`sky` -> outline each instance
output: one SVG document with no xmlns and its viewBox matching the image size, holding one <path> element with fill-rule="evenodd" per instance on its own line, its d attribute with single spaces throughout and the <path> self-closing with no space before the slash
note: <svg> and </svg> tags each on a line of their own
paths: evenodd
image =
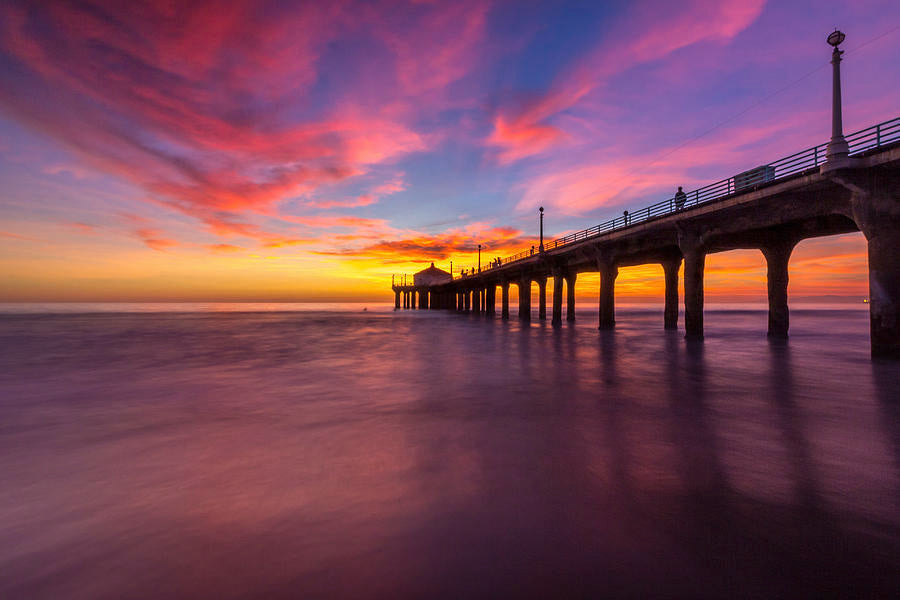
<svg viewBox="0 0 900 600">
<path fill-rule="evenodd" d="M 391 301 L 390 276 L 435 265 L 456 272 L 475 263 L 478 243 L 486 260 L 528 249 L 538 239 L 538 206 L 545 206 L 545 237 L 551 239 L 669 197 L 679 185 L 692 189 L 829 140 L 832 79 L 825 36 L 837 26 L 847 34 L 842 67 L 845 133 L 900 116 L 900 3 L 893 1 L 686 0 L 682 2 L 394 2 L 138 1 L 125 3 L 8 0 L 0 4 L 0 301 Z M 852 234 L 801 242 L 792 256 L 790 293 L 795 299 L 864 298 L 868 292 L 864 237 Z M 758 251 L 734 251 L 707 258 L 707 297 L 724 300 L 765 299 L 765 263 Z M 621 270 L 616 296 L 627 299 L 662 298 L 662 269 L 654 265 Z M 588 276 L 579 284 L 587 296 L 597 292 Z"/>
</svg>

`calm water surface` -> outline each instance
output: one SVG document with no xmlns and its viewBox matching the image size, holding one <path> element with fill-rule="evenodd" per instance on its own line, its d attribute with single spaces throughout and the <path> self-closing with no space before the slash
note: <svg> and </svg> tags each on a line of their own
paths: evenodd
<svg viewBox="0 0 900 600">
<path fill-rule="evenodd" d="M 131 308 L 128 312 L 85 306 L 0 314 L 0 598 L 142 598 L 783 597 L 899 597 L 900 579 L 900 365 L 869 360 L 867 312 L 793 310 L 790 342 L 769 344 L 764 310 L 706 311 L 707 339 L 695 345 L 662 330 L 662 311 L 620 308 L 616 332 L 599 333 L 593 308 L 582 313 L 577 325 L 554 328 L 432 311 L 400 311 L 321 306 L 303 310 L 196 307 Z"/>
</svg>

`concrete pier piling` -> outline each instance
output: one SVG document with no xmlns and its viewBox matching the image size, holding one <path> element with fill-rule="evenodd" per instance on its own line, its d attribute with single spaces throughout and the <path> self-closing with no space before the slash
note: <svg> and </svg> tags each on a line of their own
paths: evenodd
<svg viewBox="0 0 900 600">
<path fill-rule="evenodd" d="M 519 279 L 519 312 L 518 317 L 521 322 L 531 322 L 531 279 L 530 275 L 526 275 Z"/>
<path fill-rule="evenodd" d="M 507 281 L 501 281 L 501 318 L 505 319 L 509 319 L 509 289 L 510 283 Z"/>
<path fill-rule="evenodd" d="M 575 322 L 575 285 L 577 277 L 577 272 L 571 272 L 565 277 L 567 292 L 567 301 L 566 320 L 569 322 Z"/>
<path fill-rule="evenodd" d="M 547 277 L 543 276 L 536 279 L 539 289 L 539 298 L 538 317 L 541 321 L 546 319 L 546 291 Z"/>
<path fill-rule="evenodd" d="M 558 327 L 562 322 L 562 306 L 563 284 L 564 281 L 560 270 L 558 269 L 553 272 L 553 299 L 551 324 Z"/>
<path fill-rule="evenodd" d="M 684 285 L 685 337 L 698 339 L 703 337 L 704 333 L 703 324 L 704 296 L 704 286 L 703 286 L 706 252 L 697 246 L 693 248 L 684 249 Z"/>
<path fill-rule="evenodd" d="M 662 261 L 665 279 L 665 299 L 664 322 L 664 329 L 671 330 L 677 329 L 679 310 L 679 289 L 678 287 L 679 277 L 682 261 L 682 257 L 677 257 Z"/>
<path fill-rule="evenodd" d="M 597 259 L 597 269 L 600 274 L 599 307 L 599 329 L 604 330 L 614 329 L 615 324 L 615 303 L 614 299 L 615 289 L 615 281 L 618 274 L 618 269 L 612 259 L 602 257 Z"/>
<path fill-rule="evenodd" d="M 781 241 L 768 244 L 760 248 L 767 262 L 767 283 L 769 314 L 768 319 L 768 336 L 776 338 L 787 338 L 789 327 L 788 286 L 788 264 L 795 242 L 791 240 L 786 239 Z"/>
</svg>

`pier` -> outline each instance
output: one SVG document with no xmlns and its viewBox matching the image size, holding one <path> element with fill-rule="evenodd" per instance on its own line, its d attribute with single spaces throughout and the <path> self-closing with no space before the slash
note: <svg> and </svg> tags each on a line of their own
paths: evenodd
<svg viewBox="0 0 900 600">
<path fill-rule="evenodd" d="M 789 329 L 788 285 L 790 256 L 795 246 L 804 239 L 861 231 L 867 240 L 871 350 L 873 356 L 900 359 L 900 117 L 843 136 L 840 67 L 844 34 L 836 29 L 825 40 L 832 46 L 832 136 L 828 142 L 752 168 L 687 193 L 680 188 L 673 197 L 546 243 L 543 238 L 543 206 L 540 210 L 540 242 L 537 247 L 481 266 L 457 278 L 432 266 L 410 280 L 394 277 L 395 308 L 441 309 L 496 315 L 496 288 L 501 289 L 501 318 L 510 318 L 509 286 L 518 286 L 518 319 L 528 322 L 532 319 L 531 298 L 532 282 L 538 285 L 538 319 L 547 319 L 546 286 L 553 279 L 551 324 L 562 324 L 563 285 L 566 289 L 566 321 L 575 321 L 575 284 L 579 273 L 599 272 L 599 330 L 615 327 L 615 280 L 621 267 L 660 263 L 665 279 L 664 328 L 677 329 L 679 313 L 679 277 L 683 278 L 685 335 L 689 338 L 703 338 L 704 271 L 707 254 L 738 249 L 759 249 L 767 262 L 768 336 L 786 339 Z"/>
<path fill-rule="evenodd" d="M 479 268 L 472 273 L 437 283 L 394 280 L 395 308 L 442 309 L 496 315 L 497 288 L 501 297 L 500 317 L 510 318 L 509 285 L 519 287 L 517 317 L 524 322 L 532 320 L 531 282 L 538 283 L 538 319 L 547 318 L 546 287 L 552 279 L 551 324 L 562 324 L 564 296 L 566 321 L 575 320 L 575 283 L 580 273 L 599 272 L 599 329 L 615 327 L 615 282 L 619 268 L 653 263 L 662 265 L 665 279 L 664 328 L 677 329 L 679 313 L 679 277 L 684 279 L 684 329 L 687 338 L 703 338 L 703 286 L 705 259 L 708 254 L 738 249 L 760 249 L 766 261 L 769 309 L 768 336 L 787 337 L 789 328 L 788 284 L 790 252 L 803 239 L 862 231 L 868 246 L 870 328 L 872 355 L 900 358 L 900 118 L 893 119 L 845 136 L 847 152 L 829 153 L 832 142 L 821 144 L 720 181 L 646 207 Z"/>
</svg>

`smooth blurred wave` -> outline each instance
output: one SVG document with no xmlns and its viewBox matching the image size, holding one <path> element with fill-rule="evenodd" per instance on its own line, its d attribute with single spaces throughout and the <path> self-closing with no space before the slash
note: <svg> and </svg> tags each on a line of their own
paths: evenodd
<svg viewBox="0 0 900 600">
<path fill-rule="evenodd" d="M 661 309 L 621 306 L 615 332 L 597 332 L 595 308 L 582 306 L 575 326 L 555 327 L 433 311 L 392 311 L 382 305 L 227 305 L 191 305 L 5 310 L 0 316 L 0 598 L 15 598 L 750 597 L 898 597 L 900 552 L 900 364 L 869 359 L 868 314 L 855 307 L 793 310 L 788 343 L 767 341 L 765 310 L 708 309 L 704 342 L 688 343 L 681 332 L 663 332 Z"/>
</svg>

